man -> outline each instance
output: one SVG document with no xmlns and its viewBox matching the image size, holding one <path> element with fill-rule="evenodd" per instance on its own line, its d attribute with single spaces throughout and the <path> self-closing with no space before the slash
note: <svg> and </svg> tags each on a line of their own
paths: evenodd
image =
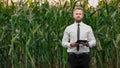
<svg viewBox="0 0 120 68">
<path fill-rule="evenodd" d="M 92 29 L 89 25 L 86 25 L 86 24 L 82 22 L 83 16 L 84 18 L 84 13 L 82 8 L 78 7 L 76 7 L 73 12 L 73 17 L 75 21 L 74 23 L 70 25 L 65 29 L 64 34 L 62 41 L 62 43 L 63 47 L 67 48 L 68 56 L 68 58 L 69 68 L 89 68 L 90 57 L 89 56 L 89 47 L 91 47 L 95 46 L 96 42 Z"/>
</svg>

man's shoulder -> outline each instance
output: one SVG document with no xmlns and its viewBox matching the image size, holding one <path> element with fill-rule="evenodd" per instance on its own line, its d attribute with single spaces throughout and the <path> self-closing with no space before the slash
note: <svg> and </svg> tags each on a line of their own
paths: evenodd
<svg viewBox="0 0 120 68">
<path fill-rule="evenodd" d="M 85 23 L 83 23 L 81 24 L 87 28 L 91 28 L 91 26 Z"/>
<path fill-rule="evenodd" d="M 74 23 L 69 25 L 66 27 L 68 29 L 73 27 L 74 25 Z"/>
</svg>

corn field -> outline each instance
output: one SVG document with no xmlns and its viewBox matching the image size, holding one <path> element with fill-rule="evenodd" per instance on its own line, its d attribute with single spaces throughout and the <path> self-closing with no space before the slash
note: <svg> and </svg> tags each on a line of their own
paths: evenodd
<svg viewBox="0 0 120 68">
<path fill-rule="evenodd" d="M 9 6 L 4 4 L 4 2 L 0 2 L 0 68 L 66 68 L 68 67 L 67 54 L 67 53 L 66 49 L 62 47 L 61 42 L 63 35 L 63 34 L 65 27 L 73 23 L 74 21 L 72 17 L 72 11 L 78 1 L 71 0 L 69 3 L 67 2 L 63 5 L 53 6 L 49 6 L 48 2 L 41 4 L 38 2 L 21 2 L 18 4 L 13 3 Z M 104 0 L 99 3 L 97 10 L 91 7 L 86 7 L 86 3 L 78 5 L 82 7 L 83 7 L 85 14 L 83 21 L 84 22 L 92 27 L 94 32 L 95 37 L 97 41 L 97 43 L 95 47 L 91 48 L 90 56 L 91 60 L 90 65 L 91 68 L 120 68 L 120 2 L 117 0 L 112 0 L 112 2 L 108 4 L 105 0 Z"/>
</svg>

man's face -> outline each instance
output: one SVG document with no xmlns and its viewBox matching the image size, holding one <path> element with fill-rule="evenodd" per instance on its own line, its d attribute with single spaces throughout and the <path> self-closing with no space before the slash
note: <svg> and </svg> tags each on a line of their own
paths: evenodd
<svg viewBox="0 0 120 68">
<path fill-rule="evenodd" d="M 73 16 L 76 22 L 81 22 L 82 19 L 84 15 L 83 16 L 83 11 L 79 9 L 77 9 L 73 12 Z"/>
</svg>

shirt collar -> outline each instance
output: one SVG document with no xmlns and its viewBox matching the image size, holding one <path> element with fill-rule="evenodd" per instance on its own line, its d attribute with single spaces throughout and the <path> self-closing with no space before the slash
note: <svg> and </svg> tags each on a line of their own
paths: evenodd
<svg viewBox="0 0 120 68">
<path fill-rule="evenodd" d="M 82 25 L 83 24 L 82 20 L 80 23 L 74 22 L 75 25 L 79 25 L 78 24 Z"/>
</svg>

